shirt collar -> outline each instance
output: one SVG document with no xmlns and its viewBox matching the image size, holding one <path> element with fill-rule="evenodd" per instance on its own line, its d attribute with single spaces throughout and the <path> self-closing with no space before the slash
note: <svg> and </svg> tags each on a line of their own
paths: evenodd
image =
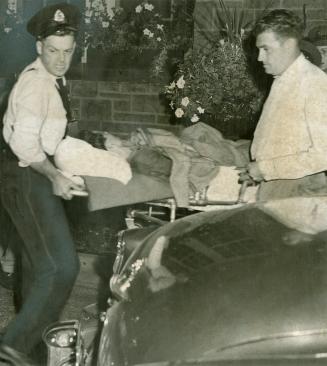
<svg viewBox="0 0 327 366">
<path fill-rule="evenodd" d="M 56 83 L 56 79 L 58 79 L 59 78 L 55 76 L 48 72 L 44 65 L 39 57 L 37 57 L 37 59 L 32 63 L 25 68 L 23 72 L 24 72 L 35 69 L 36 70 L 37 70 L 42 74 L 46 75 L 48 78 L 52 80 L 55 85 Z M 63 84 L 66 85 L 66 80 L 64 76 L 62 77 L 63 81 Z"/>
<path fill-rule="evenodd" d="M 300 53 L 300 54 L 286 70 L 280 75 L 274 77 L 275 80 L 281 80 L 285 78 L 287 78 L 296 73 L 298 69 L 303 67 L 304 63 L 307 61 L 303 53 Z"/>
</svg>

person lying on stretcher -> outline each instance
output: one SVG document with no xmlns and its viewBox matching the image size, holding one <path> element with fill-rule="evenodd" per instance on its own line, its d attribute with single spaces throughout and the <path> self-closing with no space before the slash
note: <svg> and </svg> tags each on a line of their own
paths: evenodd
<svg viewBox="0 0 327 366">
<path fill-rule="evenodd" d="M 223 167 L 229 167 L 232 171 L 235 166 L 246 166 L 249 161 L 249 149 L 250 141 L 244 140 L 235 142 L 224 138 L 219 131 L 203 123 L 198 123 L 183 130 L 178 136 L 167 130 L 151 128 L 138 129 L 132 133 L 128 139 L 123 140 L 107 132 L 103 133 L 103 149 L 95 148 L 85 141 L 71 138 L 67 138 L 61 143 L 56 152 L 55 157 L 56 164 L 62 171 L 66 171 L 74 175 L 111 178 L 119 181 L 125 185 L 129 183 L 134 175 L 139 174 L 158 179 L 171 187 L 172 193 L 179 207 L 188 207 L 191 195 L 206 190 L 212 181 L 225 195 L 223 200 L 227 200 L 230 193 L 230 184 L 218 184 L 225 179 L 234 179 L 237 188 L 238 173 L 228 171 Z M 218 200 L 214 196 L 210 199 Z M 230 200 L 237 200 L 231 196 Z M 160 197 L 156 199 L 161 199 L 168 196 Z"/>
</svg>

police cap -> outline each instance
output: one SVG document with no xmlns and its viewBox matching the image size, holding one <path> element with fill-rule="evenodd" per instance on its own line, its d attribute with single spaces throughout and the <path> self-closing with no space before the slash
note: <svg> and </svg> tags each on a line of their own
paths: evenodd
<svg viewBox="0 0 327 366">
<path fill-rule="evenodd" d="M 51 35 L 61 35 L 66 34 L 70 32 L 77 32 L 81 16 L 79 9 L 75 6 L 65 3 L 60 3 L 47 6 L 43 8 L 39 11 L 28 21 L 27 26 L 27 31 L 34 36 L 40 39 L 45 38 Z"/>
</svg>

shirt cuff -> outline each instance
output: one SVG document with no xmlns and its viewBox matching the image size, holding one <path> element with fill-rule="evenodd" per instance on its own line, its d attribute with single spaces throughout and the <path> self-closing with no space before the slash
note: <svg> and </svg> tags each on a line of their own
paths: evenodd
<svg viewBox="0 0 327 366">
<path fill-rule="evenodd" d="M 21 167 L 27 167 L 34 163 L 39 163 L 45 160 L 46 160 L 47 157 L 45 153 L 41 153 L 33 157 L 23 157 L 15 154 L 18 158 L 19 161 L 18 164 Z"/>
</svg>

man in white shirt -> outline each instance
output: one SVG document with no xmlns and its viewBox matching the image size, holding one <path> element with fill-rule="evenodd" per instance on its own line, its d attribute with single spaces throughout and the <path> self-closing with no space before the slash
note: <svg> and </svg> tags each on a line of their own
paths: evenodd
<svg viewBox="0 0 327 366">
<path fill-rule="evenodd" d="M 3 181 L 1 186 L 2 200 L 24 243 L 18 252 L 22 259 L 22 303 L 18 313 L 8 326 L 1 340 L 0 351 L 0 361 L 16 365 L 29 365 L 34 364 L 26 357 L 41 340 L 42 333 L 47 325 L 58 320 L 61 311 L 70 293 L 79 270 L 79 262 L 70 232 L 61 199 L 72 199 L 74 190 L 82 191 L 84 187 L 72 181 L 58 171 L 51 160 L 58 144 L 64 137 L 70 113 L 67 97 L 62 92 L 66 81 L 64 76 L 70 66 L 75 47 L 75 35 L 80 17 L 78 9 L 72 5 L 61 3 L 42 8 L 28 23 L 26 28 L 36 39 L 38 58 L 23 70 L 10 95 L 7 110 L 3 120 L 4 126 L 3 130 L 5 159 L 2 170 Z"/>
<path fill-rule="evenodd" d="M 326 195 L 326 178 L 324 173 L 327 169 L 327 75 L 320 69 L 308 61 L 300 51 L 299 43 L 302 37 L 303 28 L 301 20 L 292 12 L 282 9 L 278 9 L 269 13 L 256 24 L 254 31 L 256 38 L 256 45 L 259 51 L 258 60 L 263 63 L 266 73 L 271 74 L 274 78 L 270 93 L 266 101 L 256 130 L 251 148 L 251 155 L 253 160 L 248 167 L 248 173 L 255 181 L 260 182 L 258 197 L 259 202 L 269 202 L 264 205 L 273 214 L 291 227 L 308 235 L 302 234 L 289 237 L 290 244 L 295 244 L 299 240 L 306 240 L 312 235 L 327 229 L 327 206 L 326 199 L 318 196 Z M 308 225 L 304 224 L 307 219 Z"/>
</svg>

